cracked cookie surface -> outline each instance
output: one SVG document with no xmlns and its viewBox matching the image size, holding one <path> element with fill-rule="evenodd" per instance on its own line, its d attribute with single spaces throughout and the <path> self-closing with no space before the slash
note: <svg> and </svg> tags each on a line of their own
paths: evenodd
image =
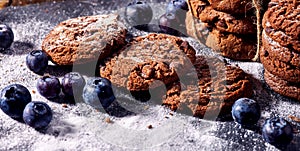
<svg viewBox="0 0 300 151">
<path fill-rule="evenodd" d="M 125 36 L 127 31 L 123 23 L 118 20 L 119 16 L 115 14 L 111 14 L 107 15 L 103 15 L 91 16 L 80 17 L 67 20 L 62 22 L 53 29 L 45 38 L 42 44 L 42 48 L 51 58 L 53 62 L 59 65 L 67 65 L 80 64 L 98 60 L 99 59 L 103 59 L 119 48 L 125 45 Z"/>
</svg>

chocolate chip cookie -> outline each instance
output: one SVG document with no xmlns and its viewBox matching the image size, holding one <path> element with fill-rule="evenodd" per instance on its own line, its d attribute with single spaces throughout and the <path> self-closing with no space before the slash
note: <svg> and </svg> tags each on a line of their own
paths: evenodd
<svg viewBox="0 0 300 151">
<path fill-rule="evenodd" d="M 233 15 L 226 13 L 214 10 L 208 3 L 202 1 L 196 0 L 190 0 L 190 6 L 192 14 L 197 18 L 215 28 L 222 32 L 228 32 L 238 34 L 256 34 L 256 31 L 257 33 L 255 22 L 256 24 L 256 16 L 254 15 Z"/>
<path fill-rule="evenodd" d="M 271 57 L 268 52 L 264 47 L 261 47 L 260 56 L 261 63 L 263 64 L 265 69 L 269 71 L 271 73 L 279 77 L 284 80 L 291 82 L 300 82 L 300 68 L 296 66 L 295 66 L 288 62 L 284 62 L 281 60 L 280 59 Z"/>
<path fill-rule="evenodd" d="M 206 58 L 203 56 L 197 56 L 197 59 L 195 63 L 195 70 L 198 77 L 194 84 L 188 83 L 182 84 L 182 80 L 180 84 L 181 88 L 176 83 L 174 87 L 168 89 L 166 98 L 163 102 L 163 105 L 167 106 L 172 110 L 181 112 L 186 113 L 190 113 L 194 116 L 202 118 L 211 119 L 221 115 L 227 114 L 231 112 L 231 107 L 235 101 L 239 98 L 244 97 L 251 97 L 253 92 L 252 91 L 252 85 L 247 74 L 242 70 L 238 67 L 228 65 L 224 63 L 220 60 L 215 58 Z"/>
<path fill-rule="evenodd" d="M 127 31 L 125 27 L 121 21 L 119 21 L 119 16 L 115 14 L 110 14 L 108 15 L 104 15 L 90 16 L 80 17 L 67 20 L 62 22 L 53 29 L 45 38 L 42 44 L 42 48 L 51 58 L 53 62 L 59 65 L 65 65 L 80 64 L 85 63 L 99 59 L 104 59 L 120 47 L 125 46 L 125 36 Z"/>
<path fill-rule="evenodd" d="M 277 42 L 272 39 L 267 35 L 266 34 L 264 30 L 262 33 L 262 39 L 263 47 L 265 48 L 264 53 L 266 53 L 272 58 L 278 58 L 276 59 L 283 61 L 281 62 L 289 63 L 292 65 L 298 67 L 296 68 L 300 68 L 300 53 L 297 52 L 291 48 L 289 48 L 282 46 Z"/>
<path fill-rule="evenodd" d="M 152 88 L 157 87 L 163 84 L 167 85 L 177 80 L 181 76 L 185 74 L 187 69 L 191 68 L 193 63 L 195 62 L 195 50 L 190 46 L 188 42 L 181 39 L 177 37 L 165 34 L 153 34 L 155 33 L 135 38 L 130 42 L 119 52 L 114 54 L 111 58 L 107 58 L 100 66 L 100 76 L 110 79 L 112 83 L 118 87 L 124 87 L 131 91 L 137 91 L 148 90 L 150 86 Z M 158 80 L 163 82 L 157 84 L 152 82 Z"/>
<path fill-rule="evenodd" d="M 295 83 L 289 82 L 278 77 L 269 72 L 270 71 L 265 70 L 264 74 L 264 78 L 266 82 L 270 87 L 272 89 L 276 92 L 284 96 L 285 96 L 296 99 L 296 100 L 300 101 L 300 83 Z"/>
<path fill-rule="evenodd" d="M 273 40 L 277 42 L 281 45 L 286 47 L 293 48 L 295 51 L 300 52 L 300 6 L 299 1 L 289 0 L 272 0 L 269 4 L 268 8 L 263 17 L 263 26 L 267 35 L 270 36 Z"/>
</svg>

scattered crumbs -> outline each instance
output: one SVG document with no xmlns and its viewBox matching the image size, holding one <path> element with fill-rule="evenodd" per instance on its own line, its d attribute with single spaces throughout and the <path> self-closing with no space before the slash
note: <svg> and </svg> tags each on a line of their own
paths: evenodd
<svg viewBox="0 0 300 151">
<path fill-rule="evenodd" d="M 300 118 L 297 117 L 292 115 L 289 115 L 288 117 L 295 122 L 300 123 Z"/>
<path fill-rule="evenodd" d="M 35 94 L 37 92 L 34 90 L 32 90 L 32 93 Z"/>
<path fill-rule="evenodd" d="M 167 116 L 164 117 L 167 119 L 169 119 L 169 117 Z"/>
<path fill-rule="evenodd" d="M 69 106 L 67 104 L 63 103 L 62 106 L 63 108 L 67 108 Z"/>
<path fill-rule="evenodd" d="M 46 73 L 42 76 L 52 76 L 48 73 Z"/>
<path fill-rule="evenodd" d="M 148 129 L 152 129 L 153 127 L 151 124 L 147 126 Z"/>
<path fill-rule="evenodd" d="M 108 117 L 106 117 L 105 120 L 106 123 L 112 123 L 112 120 Z"/>
<path fill-rule="evenodd" d="M 145 110 L 148 110 L 149 108 L 148 104 L 147 106 L 144 107 Z"/>
<path fill-rule="evenodd" d="M 170 112 L 169 115 L 173 116 L 173 113 Z"/>
</svg>

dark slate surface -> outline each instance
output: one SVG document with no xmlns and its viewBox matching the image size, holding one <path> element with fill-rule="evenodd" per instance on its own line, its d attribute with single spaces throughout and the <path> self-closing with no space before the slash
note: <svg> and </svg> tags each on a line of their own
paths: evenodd
<svg viewBox="0 0 300 151">
<path fill-rule="evenodd" d="M 107 14 L 111 12 L 122 12 L 128 1 L 124 0 L 78 0 L 62 2 L 54 2 L 30 5 L 22 7 L 11 7 L 0 10 L 0 21 L 7 24 L 12 27 L 15 34 L 15 41 L 10 49 L 0 54 L 0 62 L 1 74 L 0 83 L 1 89 L 7 85 L 13 83 L 20 83 L 25 85 L 31 90 L 34 99 L 44 100 L 49 103 L 54 110 L 54 119 L 48 130 L 44 133 L 40 133 L 22 124 L 12 120 L 0 111 L 0 150 L 39 150 L 47 148 L 47 150 L 94 150 L 98 149 L 105 150 L 209 150 L 275 150 L 277 149 L 262 140 L 259 130 L 251 130 L 243 129 L 230 120 L 222 122 L 216 121 L 199 120 L 190 116 L 175 113 L 174 119 L 183 121 L 182 125 L 178 124 L 173 131 L 180 130 L 170 138 L 166 137 L 162 143 L 140 143 L 152 136 L 140 134 L 131 142 L 121 138 L 122 134 L 112 134 L 102 133 L 102 129 L 108 128 L 103 119 L 108 115 L 97 112 L 83 104 L 79 104 L 75 106 L 71 106 L 67 109 L 62 108 L 59 104 L 51 102 L 34 93 L 35 89 L 34 82 L 39 76 L 34 74 L 28 70 L 24 64 L 24 58 L 29 51 L 40 48 L 43 37 L 56 25 L 60 22 L 67 19 L 81 16 L 101 14 Z M 255 91 L 253 98 L 259 102 L 262 108 L 262 117 L 259 123 L 259 127 L 265 119 L 273 115 L 279 115 L 292 122 L 296 132 L 299 131 L 300 124 L 292 121 L 287 117 L 290 115 L 300 117 L 299 103 L 295 101 L 279 95 L 270 90 L 264 82 L 262 77 L 263 69 L 262 65 L 258 63 L 238 62 L 228 60 L 230 63 L 239 65 L 245 71 L 253 75 L 252 80 Z M 135 127 L 141 126 L 137 123 L 146 123 L 150 121 L 157 124 L 156 122 L 165 122 L 165 118 L 160 120 L 161 116 L 168 115 L 168 110 L 163 109 L 159 106 L 153 106 L 149 106 L 151 113 L 129 117 L 120 118 L 110 117 L 116 124 L 121 124 L 131 122 L 128 126 Z M 156 23 L 157 17 L 163 12 L 165 4 L 163 0 L 149 0 L 155 11 L 154 19 L 152 23 Z M 186 38 L 197 50 L 197 54 L 208 55 L 215 55 L 207 48 L 201 44 L 190 38 Z M 48 73 L 62 77 L 63 74 L 72 70 L 70 67 L 65 67 L 49 66 Z M 288 146 L 287 150 L 300 150 L 300 143 L 299 134 L 297 133 L 292 143 Z M 130 32 L 134 35 L 147 34 L 130 28 Z M 152 134 L 164 138 L 163 134 L 157 132 Z M 115 142 L 110 141 L 103 139 L 107 135 L 106 139 L 115 139 Z M 97 139 L 99 134 L 103 136 L 101 140 Z M 90 121 L 85 124 L 79 121 Z M 121 99 L 123 94 L 118 94 Z"/>
</svg>

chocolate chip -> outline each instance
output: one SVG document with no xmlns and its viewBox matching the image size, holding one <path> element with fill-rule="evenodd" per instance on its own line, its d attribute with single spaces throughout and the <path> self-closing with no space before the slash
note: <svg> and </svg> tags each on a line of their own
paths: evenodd
<svg viewBox="0 0 300 151">
<path fill-rule="evenodd" d="M 268 57 L 269 55 L 268 51 L 264 51 L 264 55 L 263 53 L 264 57 Z"/>
<path fill-rule="evenodd" d="M 225 21 L 223 20 L 219 20 L 221 21 L 217 22 L 217 26 L 219 26 L 225 29 L 229 28 L 228 27 Z"/>
</svg>

